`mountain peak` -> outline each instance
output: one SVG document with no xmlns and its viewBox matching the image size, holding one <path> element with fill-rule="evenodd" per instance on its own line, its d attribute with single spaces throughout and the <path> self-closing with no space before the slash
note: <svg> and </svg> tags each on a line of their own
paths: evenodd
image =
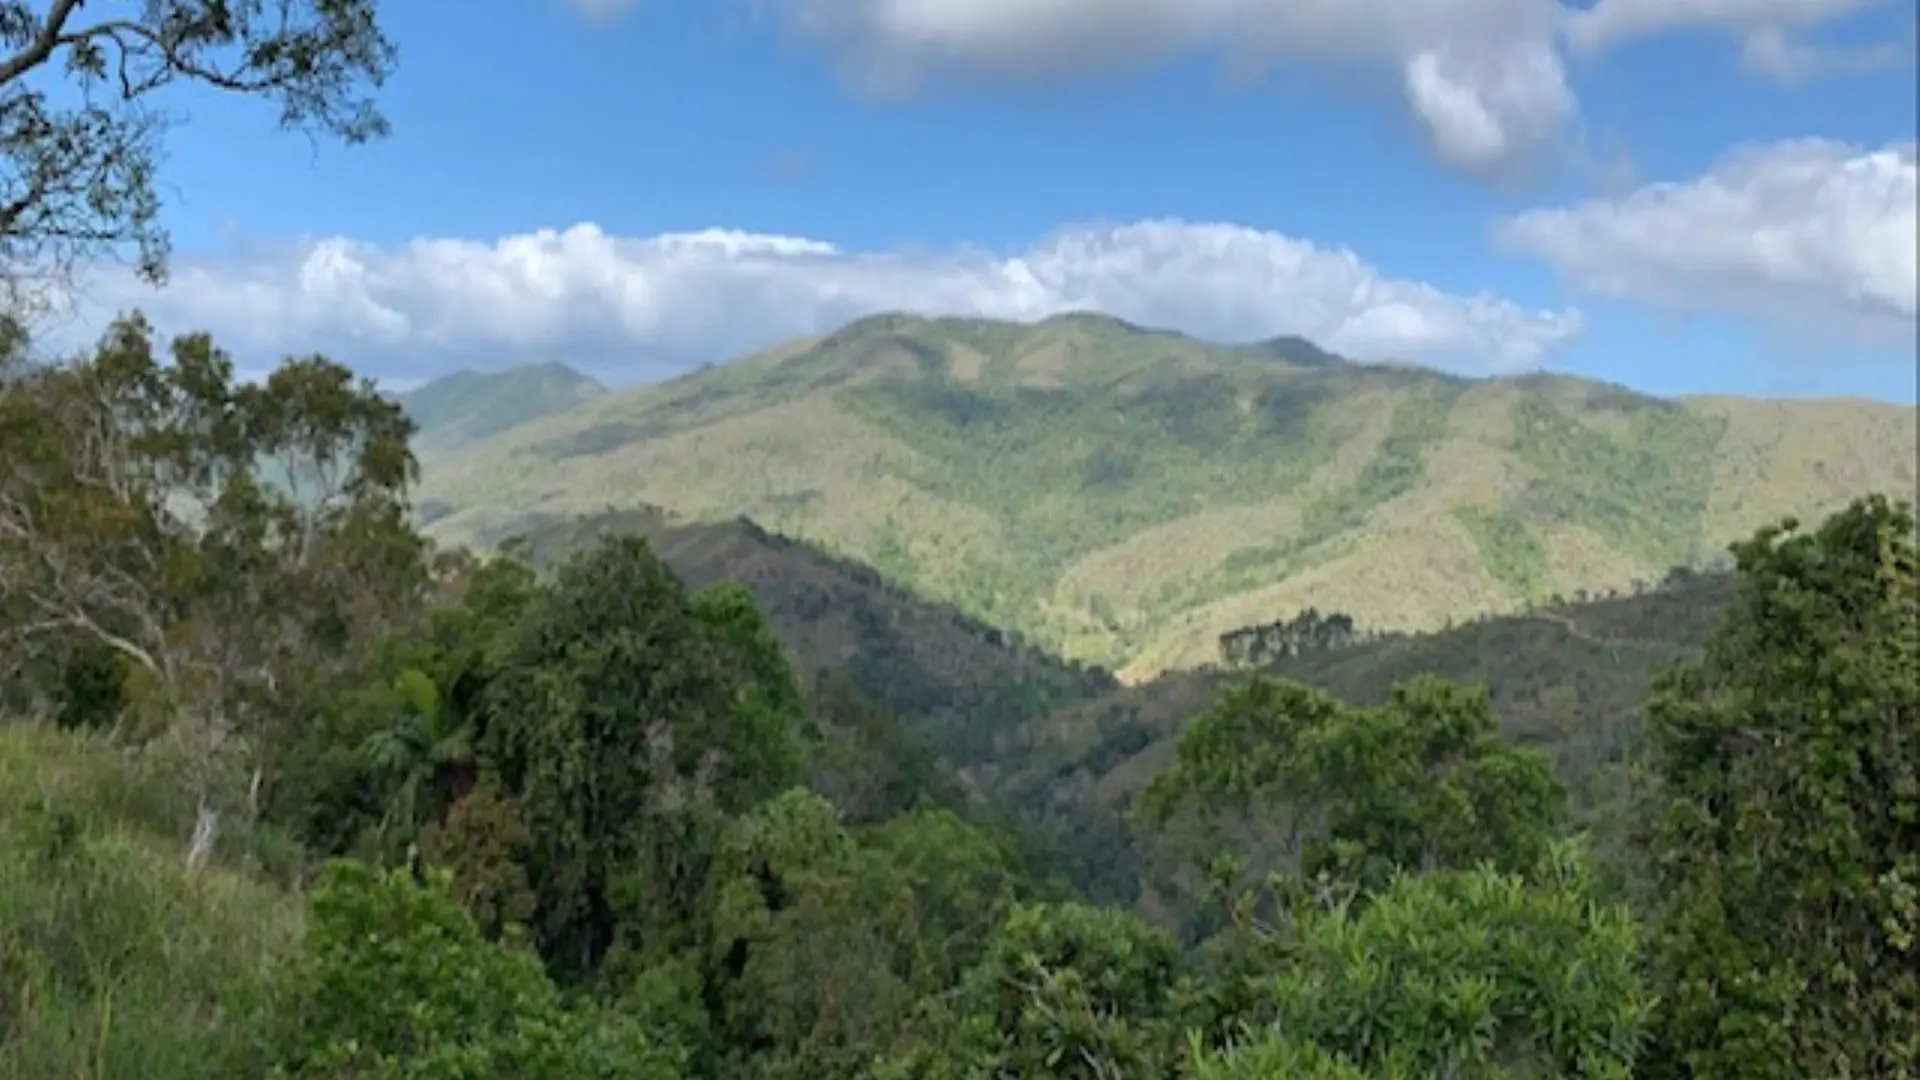
<svg viewBox="0 0 1920 1080">
<path fill-rule="evenodd" d="M 564 411 L 608 392 L 604 384 L 560 361 L 547 361 L 492 371 L 465 369 L 436 378 L 396 398 L 418 427 L 417 443 L 426 450 L 443 452 Z"/>
<path fill-rule="evenodd" d="M 1302 337 L 1295 335 L 1280 335 L 1255 342 L 1245 348 L 1250 352 L 1280 360 L 1297 366 L 1318 368 L 1338 366 L 1349 362 Z"/>
</svg>

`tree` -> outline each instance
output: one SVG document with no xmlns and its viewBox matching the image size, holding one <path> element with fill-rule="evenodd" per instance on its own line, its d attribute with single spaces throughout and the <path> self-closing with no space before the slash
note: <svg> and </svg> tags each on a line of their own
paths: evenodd
<svg viewBox="0 0 1920 1080">
<path fill-rule="evenodd" d="M 1283 962 L 1259 982 L 1258 1023 L 1224 1054 L 1195 1043 L 1198 1080 L 1251 1080 L 1281 1077 L 1411 1080 L 1415 1078 L 1572 1076 L 1626 1080 L 1654 1006 L 1637 970 L 1637 934 L 1630 909 L 1594 903 L 1592 871 L 1577 844 L 1560 844 L 1529 879 L 1483 867 L 1424 875 L 1402 874 L 1360 911 L 1343 906 L 1307 917 Z"/>
<path fill-rule="evenodd" d="M 799 770 L 791 727 L 800 721 L 779 707 L 791 690 L 766 683 L 788 677 L 758 645 L 758 624 L 719 593 L 697 602 L 640 537 L 607 538 L 567 559 L 518 620 L 488 687 L 478 746 L 483 767 L 499 778 L 501 794 L 515 799 L 534 838 L 528 870 L 541 896 L 535 927 L 543 951 L 557 969 L 576 975 L 595 973 L 618 937 L 626 963 L 679 953 L 696 912 L 714 845 L 725 821 L 794 784 Z"/>
<path fill-rule="evenodd" d="M 712 912 L 712 989 L 721 1006 L 716 1020 L 719 1075 L 767 1080 L 857 1077 L 891 1042 L 912 998 L 887 912 L 908 900 L 885 864 L 868 853 L 840 825 L 835 808 L 821 796 L 797 787 L 748 813 L 731 825 L 717 853 Z"/>
<path fill-rule="evenodd" d="M 412 839 L 424 822 L 438 817 L 442 802 L 464 792 L 442 792 L 442 783 L 450 774 L 462 778 L 461 787 L 470 785 L 474 762 L 474 730 L 471 720 L 450 709 L 433 677 L 415 667 L 402 670 L 393 682 L 391 722 L 378 728 L 365 742 L 363 750 L 391 792 L 379 829 L 384 837 Z"/>
<path fill-rule="evenodd" d="M 1298 879 L 1321 879 L 1340 889 L 1379 889 L 1399 871 L 1471 867 L 1483 861 L 1520 873 L 1538 866 L 1565 815 L 1565 793 L 1540 754 L 1507 745 L 1498 738 L 1486 692 L 1424 676 L 1395 687 L 1383 708 L 1356 708 L 1302 684 L 1257 677 L 1230 689 L 1182 735 L 1173 764 L 1150 784 L 1137 811 L 1144 822 L 1163 825 L 1184 809 L 1274 827 L 1283 867 Z"/>
<path fill-rule="evenodd" d="M 734 821 L 716 859 L 712 913 L 713 992 L 723 1004 L 718 1020 L 721 1076 L 789 1080 L 863 1077 L 908 1035 L 915 1000 L 946 991 L 976 961 L 1022 890 L 1014 852 L 947 811 L 909 814 L 865 830 L 846 830 L 834 805 L 818 794 L 796 787 Z"/>
<path fill-rule="evenodd" d="M 25 316 L 82 263 L 131 248 L 141 276 L 158 282 L 165 274 L 169 243 L 159 223 L 158 155 L 166 117 L 152 104 L 159 91 L 179 82 L 273 101 L 283 128 L 335 136 L 352 145 L 385 135 L 390 127 L 369 96 L 392 73 L 397 52 L 376 21 L 375 0 L 153 0 L 89 20 L 82 0 L 0 1 L 0 120 L 0 282 L 10 315 Z M 61 76 L 71 85 L 63 90 L 47 85 Z"/>
<path fill-rule="evenodd" d="M 415 830 L 439 821 L 482 781 L 477 749 L 486 695 L 511 632 L 537 589 L 531 569 L 507 557 L 477 560 L 461 548 L 452 553 L 435 553 L 426 610 L 383 635 L 334 680 L 306 695 L 286 737 L 278 740 L 266 796 L 267 813 L 321 855 L 396 853 L 418 837 Z"/>
<path fill-rule="evenodd" d="M 723 664 L 734 691 L 726 723 L 715 732 L 725 737 L 718 749 L 727 756 L 731 773 L 745 787 L 721 793 L 737 807 L 770 797 L 799 778 L 805 756 L 801 735 L 807 707 L 783 646 L 764 619 L 750 590 L 739 582 L 725 581 L 695 591 L 690 598 L 692 612 Z"/>
<path fill-rule="evenodd" d="M 408 446 L 412 424 L 369 383 L 319 356 L 288 360 L 261 384 L 237 384 L 231 359 L 202 334 L 176 338 L 167 364 L 156 356 L 148 324 L 133 317 L 114 322 L 91 357 L 71 365 L 36 369 L 0 386 L 0 440 L 8 454 L 0 482 L 0 670 L 17 675 L 52 670 L 101 647 L 114 651 L 124 667 L 127 711 L 118 724 L 122 738 L 172 755 L 200 808 L 189 861 L 203 861 L 217 838 L 223 808 L 256 812 L 269 746 L 302 686 L 351 662 L 357 648 L 419 603 L 429 582 L 426 545 L 409 524 L 406 493 L 418 470 Z"/>
<path fill-rule="evenodd" d="M 1021 905 L 1015 908 L 989 942 L 984 956 L 949 994 L 929 1002 L 924 1039 L 875 1073 L 882 1080 L 953 1080 L 989 1076 L 1006 1080 L 1112 1080 L 1177 1075 L 1178 1043 L 1169 1024 L 1177 984 L 1176 947 L 1172 937 L 1129 912 L 1074 903 Z"/>
<path fill-rule="evenodd" d="M 1651 758 L 1638 809 L 1656 913 L 1651 970 L 1665 1002 L 1643 1075 L 1654 1078 L 1739 1076 L 1767 1080 L 1807 1077 L 1909 1080 L 1920 1075 L 1920 768 L 1920 585 L 1916 584 L 1915 524 L 1909 508 L 1876 496 L 1856 502 L 1807 534 L 1792 519 L 1732 548 L 1741 580 L 1738 601 L 1700 660 L 1677 669 L 1661 685 L 1649 707 Z"/>
<path fill-rule="evenodd" d="M 266 1074 L 288 1080 L 328 1080 L 349 1076 L 380 1080 L 491 1080 L 496 1077 L 555 1080 L 680 1080 L 682 1055 L 624 1017 L 587 1008 L 568 1009 L 531 950 L 486 940 L 468 915 L 447 893 L 444 874 L 419 883 L 404 871 L 383 872 L 362 863 L 339 861 L 328 865 L 312 897 L 313 923 L 303 955 L 274 984 L 263 1024 Z"/>
</svg>

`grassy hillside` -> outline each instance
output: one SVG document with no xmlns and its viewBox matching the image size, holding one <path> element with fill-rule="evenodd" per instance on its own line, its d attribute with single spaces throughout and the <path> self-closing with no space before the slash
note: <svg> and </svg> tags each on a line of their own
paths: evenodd
<svg viewBox="0 0 1920 1080">
<path fill-rule="evenodd" d="M 1470 381 L 1414 367 L 1349 364 L 1293 338 L 1230 348 L 1093 316 L 1064 316 L 1033 324 L 885 316 L 644 390 L 608 396 L 480 442 L 430 466 L 422 496 L 442 539 L 481 541 L 531 514 L 568 514 L 646 502 L 705 519 L 741 515 L 855 558 L 914 588 L 1063 652 L 1141 676 L 1211 660 L 1218 633 L 1313 605 L 1348 612 L 1369 628 L 1412 631 L 1581 590 L 1621 589 L 1707 555 L 1783 513 L 1817 516 L 1864 490 L 1914 491 L 1915 410 L 1863 401 L 1660 400 L 1596 382 L 1549 375 Z"/>
<path fill-rule="evenodd" d="M 765 531 L 748 521 L 686 522 L 658 509 L 646 508 L 563 520 L 532 522 L 525 536 L 533 563 L 544 566 L 602 533 L 645 534 L 660 557 L 694 588 L 727 579 L 747 584 L 801 673 L 834 672 L 849 679 L 864 696 L 922 736 L 957 768 L 977 768 L 991 761 L 1010 734 L 1036 717 L 1113 692 L 1119 685 L 1106 670 L 1060 659 L 946 605 L 923 598 L 887 580 L 868 567 Z"/>
<path fill-rule="evenodd" d="M 176 788 L 137 772 L 120 750 L 99 741 L 0 720 L 0 1077 L 63 1080 L 137 1076 L 154 1080 L 184 1080 L 218 1074 L 221 1056 L 250 1035 L 227 1019 L 260 976 L 298 942 L 306 911 L 298 896 L 225 865 L 190 874 L 182 858 L 193 813 L 170 794 Z"/>
<path fill-rule="evenodd" d="M 605 386 L 563 364 L 557 362 L 522 366 L 495 372 L 462 371 L 438 378 L 396 397 L 419 428 L 418 447 L 425 457 L 449 452 L 467 444 L 570 409 L 605 393 Z"/>
</svg>

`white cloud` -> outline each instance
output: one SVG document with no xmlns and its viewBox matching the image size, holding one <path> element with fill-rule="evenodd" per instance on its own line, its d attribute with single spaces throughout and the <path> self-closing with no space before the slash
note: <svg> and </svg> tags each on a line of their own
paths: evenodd
<svg viewBox="0 0 1920 1080">
<path fill-rule="evenodd" d="M 1884 0 L 1598 0 L 1568 18 L 1567 37 L 1576 48 L 1591 50 L 1678 30 L 1693 29 L 1725 30 L 1741 36 L 1759 33 L 1779 34 L 1813 27 L 1886 4 Z"/>
<path fill-rule="evenodd" d="M 1506 247 L 1548 260 L 1572 283 L 1593 293 L 1639 301 L 1683 312 L 1719 313 L 1757 318 L 1787 332 L 1840 333 L 1862 343 L 1912 351 L 1916 330 L 1916 247 L 1920 245 L 1915 143 L 1903 141 L 1872 150 L 1817 138 L 1740 149 L 1692 181 L 1649 184 L 1626 195 L 1520 214 L 1497 227 L 1496 239 Z"/>
<path fill-rule="evenodd" d="M 817 240 L 716 230 L 640 238 L 611 236 L 590 223 L 485 242 L 426 238 L 388 249 L 337 238 L 219 258 L 179 257 L 169 287 L 156 292 L 116 278 L 94 293 L 107 309 L 139 306 L 164 330 L 208 329 L 242 355 L 320 349 L 390 378 L 420 377 L 462 363 L 558 357 L 640 376 L 733 356 L 793 336 L 826 331 L 861 315 L 890 310 L 1032 319 L 1068 310 L 1092 310 L 1225 341 L 1295 333 L 1357 358 L 1425 359 L 1475 371 L 1524 369 L 1581 330 L 1578 312 L 1529 309 L 1487 294 L 1460 295 L 1382 273 L 1351 252 L 1240 226 L 1161 221 L 1065 227 L 1012 255 L 969 249 L 930 253 L 850 252 Z"/>
<path fill-rule="evenodd" d="M 1487 49 L 1450 44 L 1417 52 L 1406 64 L 1405 83 L 1409 103 L 1425 125 L 1433 147 L 1444 161 L 1469 171 L 1488 173 L 1509 169 L 1525 162 L 1536 147 L 1546 145 L 1579 109 L 1557 55 L 1546 43 L 1536 42 Z"/>
<path fill-rule="evenodd" d="M 1563 44 L 1589 53 L 1641 37 L 1688 28 L 1727 29 L 1745 41 L 1751 69 L 1765 71 L 1789 65 L 1797 76 L 1857 68 L 1859 63 L 1812 62 L 1792 34 L 1890 0 L 1598 0 L 1568 5 L 1556 0 L 1400 0 L 1378 3 L 1326 0 L 757 0 L 800 38 L 828 52 L 855 86 L 877 95 L 902 95 L 935 83 L 984 79 L 1038 81 L 1098 76 L 1177 56 L 1210 51 L 1227 57 L 1235 71 L 1256 71 L 1284 64 L 1357 65 L 1394 74 L 1434 150 L 1447 162 L 1469 172 L 1500 175 L 1554 147 L 1579 111 L 1562 63 Z"/>
<path fill-rule="evenodd" d="M 1747 34 L 1742 44 L 1742 62 L 1748 70 L 1786 84 L 1799 84 L 1821 77 L 1871 73 L 1896 67 L 1908 59 L 1912 43 L 1891 41 L 1853 47 L 1812 44 L 1794 39 L 1778 28 L 1763 28 Z"/>
<path fill-rule="evenodd" d="M 1409 105 L 1443 158 L 1469 171 L 1503 171 L 1535 152 L 1576 110 L 1551 38 L 1562 12 L 1554 0 L 1416 0 L 1387 4 L 1357 4 L 1324 0 L 1053 0 L 770 0 L 796 34 L 828 51 L 858 88 L 877 95 L 902 95 L 940 81 L 982 79 L 1044 80 L 1109 74 L 1174 55 L 1200 51 L 1222 52 L 1241 73 L 1294 62 L 1370 65 L 1397 72 Z"/>
</svg>

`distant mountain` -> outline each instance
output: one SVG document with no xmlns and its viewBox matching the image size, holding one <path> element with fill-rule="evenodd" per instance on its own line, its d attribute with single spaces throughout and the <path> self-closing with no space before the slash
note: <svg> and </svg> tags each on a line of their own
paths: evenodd
<svg viewBox="0 0 1920 1080">
<path fill-rule="evenodd" d="M 1621 589 L 1715 557 L 1727 543 L 1788 512 L 1813 518 L 1866 491 L 1915 492 L 1916 410 L 1867 400 L 1774 401 L 1729 397 L 1655 399 L 1614 385 L 1555 375 L 1469 380 L 1409 365 L 1357 365 L 1293 337 L 1229 347 L 1087 314 L 1026 323 L 890 315 L 635 391 L 606 395 L 439 456 L 428 468 L 422 493 L 438 538 L 471 542 L 534 514 L 570 514 L 649 502 L 704 520 L 742 516 L 858 560 L 915 589 L 1064 654 L 1109 666 L 1135 679 L 1213 659 L 1219 633 L 1311 606 L 1351 613 L 1365 629 L 1418 630 L 1583 590 Z"/>
<path fill-rule="evenodd" d="M 594 379 L 559 362 L 550 362 L 490 372 L 462 371 L 440 377 L 395 397 L 420 429 L 416 437 L 417 450 L 425 456 L 446 453 L 468 444 L 565 411 L 607 393 L 606 388 Z"/>
</svg>

